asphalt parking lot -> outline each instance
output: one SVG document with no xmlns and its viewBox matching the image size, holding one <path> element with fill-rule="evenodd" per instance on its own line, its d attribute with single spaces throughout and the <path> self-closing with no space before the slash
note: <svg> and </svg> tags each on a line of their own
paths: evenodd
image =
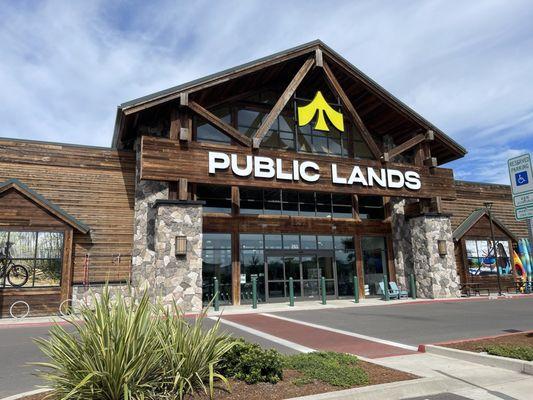
<svg viewBox="0 0 533 400">
<path fill-rule="evenodd" d="M 507 299 L 460 302 L 441 302 L 417 304 L 404 304 L 317 310 L 281 312 L 275 314 L 292 319 L 411 345 L 425 344 L 451 340 L 495 335 L 515 331 L 533 330 L 533 298 Z M 28 366 L 29 362 L 39 361 L 43 359 L 31 338 L 40 337 L 47 337 L 49 326 L 0 326 L 0 398 L 32 389 L 41 383 L 37 377 L 33 375 L 34 367 Z M 257 343 L 265 347 L 275 348 L 284 353 L 295 353 L 293 349 L 222 323 L 221 330 Z M 213 326 L 214 320 L 206 320 L 206 326 Z"/>
<path fill-rule="evenodd" d="M 518 331 L 533 330 L 533 297 L 522 298 L 452 302 L 440 302 L 417 304 L 405 304 L 397 303 L 393 306 L 381 306 L 359 307 L 305 311 L 284 312 L 275 314 L 288 318 L 397 342 L 415 346 L 453 340 L 464 339 L 503 334 Z"/>
<path fill-rule="evenodd" d="M 47 338 L 48 336 L 49 326 L 36 326 L 32 325 L 16 327 L 11 325 L 5 326 L 0 326 L 0 398 L 35 389 L 34 387 L 43 383 L 35 374 L 35 367 L 28 364 L 32 362 L 45 361 L 39 350 L 32 339 L 40 337 Z M 221 325 L 220 329 L 224 332 L 230 334 L 235 337 L 241 337 L 248 341 L 260 344 L 263 348 L 274 348 L 285 354 L 297 353 L 292 349 L 240 330 L 226 325 Z M 210 319 L 206 319 L 204 323 L 207 328 L 212 327 L 216 322 Z"/>
</svg>

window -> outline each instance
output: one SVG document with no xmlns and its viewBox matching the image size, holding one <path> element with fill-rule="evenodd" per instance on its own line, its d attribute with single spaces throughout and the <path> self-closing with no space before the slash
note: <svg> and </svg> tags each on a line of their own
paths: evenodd
<svg viewBox="0 0 533 400">
<path fill-rule="evenodd" d="M 297 215 L 310 217 L 343 218 L 352 218 L 352 201 L 350 195 L 313 192 L 300 192 L 289 190 L 267 189 L 240 188 L 240 210 L 241 214 L 266 214 L 289 215 Z"/>
<path fill-rule="evenodd" d="M 224 233 L 220 234 L 207 233 L 203 235 L 202 264 L 202 297 L 204 303 L 208 303 L 213 299 L 215 294 L 214 283 L 214 278 L 217 278 L 219 285 L 219 298 L 221 303 L 231 304 L 232 300 L 232 270 L 231 239 L 231 234 Z"/>
<path fill-rule="evenodd" d="M 0 231 L 0 268 L 4 268 L 5 263 L 23 266 L 23 273 L 17 279 L 13 278 L 13 285 L 22 285 L 22 287 L 55 287 L 60 286 L 61 280 L 63 245 L 63 232 L 39 232 L 17 231 Z M 12 287 L 9 277 L 3 274 L 0 278 L 0 287 Z"/>
<path fill-rule="evenodd" d="M 380 196 L 359 196 L 359 208 L 360 218 L 363 219 L 384 220 L 385 216 L 385 212 L 383 202 L 383 198 Z"/>
<path fill-rule="evenodd" d="M 496 241 L 496 256 L 495 258 L 492 242 L 490 239 L 482 239 L 480 240 L 465 240 L 466 249 L 468 264 L 468 270 L 470 275 L 474 276 L 497 275 L 497 270 L 496 269 L 498 266 L 502 275 L 512 274 L 512 269 L 510 257 L 509 241 Z"/>
<path fill-rule="evenodd" d="M 210 124 L 204 119 L 200 117 L 196 116 L 193 119 L 193 124 L 195 128 L 196 134 L 196 139 L 202 142 L 231 143 L 231 138 Z M 225 122 L 231 125 L 231 117 L 230 108 L 224 107 L 210 111 L 215 115 Z"/>
<path fill-rule="evenodd" d="M 206 202 L 203 208 L 203 212 L 220 213 L 231 213 L 231 186 L 197 185 L 196 192 L 197 200 Z"/>
</svg>

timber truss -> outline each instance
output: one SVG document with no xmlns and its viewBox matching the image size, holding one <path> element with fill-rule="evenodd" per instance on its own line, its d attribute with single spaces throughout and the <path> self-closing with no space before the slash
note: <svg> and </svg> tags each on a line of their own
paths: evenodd
<svg viewBox="0 0 533 400">
<path fill-rule="evenodd" d="M 322 50 L 316 48 L 314 56 L 306 59 L 265 118 L 253 136 L 249 138 L 196 102 L 189 100 L 189 92 L 180 92 L 180 106 L 201 117 L 241 146 L 258 149 L 269 130 L 271 126 L 280 114 L 308 73 L 314 68 L 321 68 L 332 91 L 338 96 L 367 146 L 375 159 L 386 163 L 405 152 L 418 146 L 415 163 L 431 167 L 437 167 L 437 160 L 431 157 L 429 149 L 429 142 L 434 140 L 434 134 L 432 130 L 428 130 L 425 134 L 419 134 L 387 151 L 382 152 L 365 125 L 359 114 L 340 84 L 332 70 L 324 59 Z M 192 140 L 191 119 L 180 115 L 176 112 L 172 115 L 170 134 L 170 139 L 188 141 Z"/>
</svg>

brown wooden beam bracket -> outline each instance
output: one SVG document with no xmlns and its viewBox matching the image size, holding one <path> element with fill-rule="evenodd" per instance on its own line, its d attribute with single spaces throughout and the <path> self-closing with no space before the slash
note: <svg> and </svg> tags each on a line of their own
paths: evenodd
<svg viewBox="0 0 533 400">
<path fill-rule="evenodd" d="M 316 67 L 318 67 L 322 68 L 323 66 L 323 53 L 321 49 L 316 49 L 315 54 L 315 63 Z"/>
<path fill-rule="evenodd" d="M 414 147 L 420 143 L 426 141 L 426 135 L 424 134 L 419 134 L 404 142 L 399 145 L 388 151 L 389 158 L 391 159 L 397 156 Z"/>
<path fill-rule="evenodd" d="M 188 188 L 188 180 L 185 178 L 181 178 L 179 179 L 178 190 L 178 199 L 181 200 L 188 200 L 189 195 Z"/>
<path fill-rule="evenodd" d="M 279 115 L 298 87 L 306 75 L 315 63 L 314 58 L 308 58 L 296 74 L 263 122 L 253 137 L 253 147 L 258 149 L 264 137 L 275 120 Z"/>
<path fill-rule="evenodd" d="M 246 146 L 250 147 L 252 143 L 251 139 L 241 133 L 230 125 L 223 121 L 215 115 L 210 112 L 201 106 L 197 103 L 193 101 L 188 101 L 188 107 L 194 112 L 206 120 L 224 133 L 231 138 L 240 144 Z"/>
<path fill-rule="evenodd" d="M 328 64 L 324 60 L 323 67 L 326 77 L 333 89 L 341 99 L 341 100 L 357 127 L 363 139 L 369 148 L 374 157 L 379 161 L 382 157 L 382 153 L 370 134 L 356 110 L 334 75 Z"/>
<path fill-rule="evenodd" d="M 178 110 L 174 107 L 171 111 L 171 119 L 169 137 L 172 140 L 178 140 L 179 137 L 180 139 L 181 122 Z"/>
<path fill-rule="evenodd" d="M 437 159 L 436 157 L 429 157 L 423 161 L 424 165 L 430 167 L 430 168 L 434 168 L 438 166 Z"/>
</svg>

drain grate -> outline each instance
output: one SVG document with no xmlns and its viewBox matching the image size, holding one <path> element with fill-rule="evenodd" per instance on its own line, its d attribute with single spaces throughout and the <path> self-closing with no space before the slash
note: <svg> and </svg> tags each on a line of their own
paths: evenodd
<svg viewBox="0 0 533 400">
<path fill-rule="evenodd" d="M 503 332 L 510 333 L 518 333 L 523 332 L 522 330 L 514 329 L 506 329 L 502 330 Z"/>
</svg>

